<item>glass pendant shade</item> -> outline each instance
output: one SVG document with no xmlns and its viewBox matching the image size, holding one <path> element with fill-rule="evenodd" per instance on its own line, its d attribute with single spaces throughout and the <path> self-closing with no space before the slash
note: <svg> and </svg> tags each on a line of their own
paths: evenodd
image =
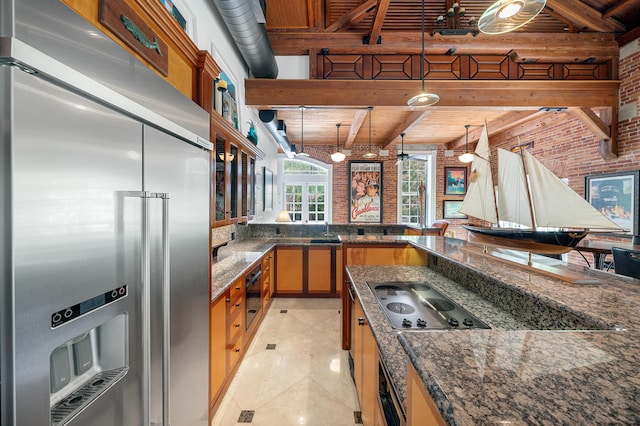
<svg viewBox="0 0 640 426">
<path fill-rule="evenodd" d="M 500 34 L 515 30 L 525 25 L 537 16 L 544 8 L 546 4 L 546 0 L 498 0 L 488 8 L 485 11 L 478 20 L 478 29 L 482 32 L 488 34 Z"/>
<path fill-rule="evenodd" d="M 340 124 L 336 124 L 337 131 L 336 144 L 336 152 L 332 153 L 331 156 L 332 161 L 336 162 L 340 162 L 344 160 L 346 157 L 346 155 L 340 151 L 339 146 L 339 129 L 341 125 Z"/>
</svg>

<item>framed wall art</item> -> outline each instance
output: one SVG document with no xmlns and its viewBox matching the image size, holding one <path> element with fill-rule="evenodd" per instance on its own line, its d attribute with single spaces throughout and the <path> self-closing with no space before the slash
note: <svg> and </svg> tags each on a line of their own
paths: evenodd
<svg viewBox="0 0 640 426">
<path fill-rule="evenodd" d="M 348 195 L 350 199 L 350 208 L 349 223 L 382 223 L 382 196 L 383 192 L 382 171 L 382 162 L 362 161 L 349 161 L 349 179 L 351 183 L 350 189 Z"/>
<path fill-rule="evenodd" d="M 273 172 L 269 169 L 267 167 L 263 167 L 263 171 L 264 181 L 263 189 L 264 193 L 263 198 L 264 202 L 263 203 L 263 207 L 264 211 L 271 211 L 273 208 Z"/>
<path fill-rule="evenodd" d="M 467 186 L 467 167 L 445 167 L 445 173 L 444 180 L 445 184 L 444 195 L 465 195 Z"/>
<path fill-rule="evenodd" d="M 627 172 L 621 172 L 596 175 L 590 175 L 585 177 L 585 199 L 593 206 L 615 223 L 625 230 L 637 235 L 640 231 L 639 214 L 639 205 L 640 193 L 639 188 L 640 182 L 640 171 L 629 171 Z"/>
<path fill-rule="evenodd" d="M 443 219 L 465 219 L 468 217 L 464 214 L 459 212 L 459 210 L 462 205 L 463 201 L 461 200 L 443 200 Z"/>
</svg>

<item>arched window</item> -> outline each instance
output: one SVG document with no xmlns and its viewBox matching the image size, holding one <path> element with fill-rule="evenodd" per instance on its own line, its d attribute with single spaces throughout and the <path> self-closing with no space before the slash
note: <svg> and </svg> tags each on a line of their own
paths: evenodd
<svg viewBox="0 0 640 426">
<path fill-rule="evenodd" d="M 331 221 L 331 211 L 330 207 L 331 193 L 329 182 L 332 167 L 311 159 L 306 160 L 288 159 L 283 159 L 280 163 L 284 197 L 284 209 L 288 211 L 293 221 L 307 223 L 323 223 Z"/>
</svg>

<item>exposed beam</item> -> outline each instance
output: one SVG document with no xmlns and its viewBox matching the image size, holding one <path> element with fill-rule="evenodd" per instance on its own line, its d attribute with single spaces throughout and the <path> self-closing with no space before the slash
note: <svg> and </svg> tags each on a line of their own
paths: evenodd
<svg viewBox="0 0 640 426">
<path fill-rule="evenodd" d="M 480 33 L 475 37 L 470 35 L 461 37 L 445 37 L 438 35 L 425 35 L 425 54 L 444 54 L 451 48 L 455 48 L 457 54 L 487 54 L 506 55 L 513 51 L 521 58 L 534 58 L 540 61 L 580 61 L 592 57 L 602 60 L 619 60 L 619 48 L 614 34 L 607 34 L 591 32 L 575 33 L 551 34 L 510 33 L 490 36 Z M 363 32 L 341 32 L 333 33 L 310 31 L 279 31 L 269 30 L 268 36 L 276 56 L 305 55 L 311 48 L 320 49 L 326 48 L 335 53 L 358 54 L 397 54 L 401 52 L 407 54 L 421 54 L 421 32 L 384 32 L 384 44 L 362 45 Z"/>
<path fill-rule="evenodd" d="M 603 122 L 604 121 L 589 108 L 571 108 L 569 111 L 577 118 L 599 139 L 610 139 L 611 135 L 611 131 L 610 127 Z"/>
<path fill-rule="evenodd" d="M 617 124 L 618 111 L 618 107 L 606 108 L 600 113 L 600 117 L 605 125 L 609 126 L 611 130 L 609 138 L 601 140 L 598 149 L 598 151 L 602 158 L 608 161 L 618 159 L 617 150 L 617 136 L 618 122 Z"/>
<path fill-rule="evenodd" d="M 638 0 L 621 0 L 623 1 L 619 1 L 608 8 L 602 15 L 603 19 L 608 19 L 619 11 L 622 10 L 628 6 L 632 5 L 633 3 L 637 1 Z"/>
<path fill-rule="evenodd" d="M 390 4 L 390 0 L 378 0 L 376 11 L 373 21 L 369 36 L 369 44 L 376 44 L 378 39 L 381 34 L 382 26 L 384 22 L 385 17 Z"/>
<path fill-rule="evenodd" d="M 576 23 L 587 29 L 604 32 L 624 32 L 627 28 L 618 22 L 610 18 L 604 19 L 601 13 L 579 0 L 547 0 L 546 7 Z"/>
<path fill-rule="evenodd" d="M 348 12 L 343 15 L 333 23 L 326 28 L 325 32 L 335 32 L 339 30 L 349 26 L 360 21 L 365 18 L 372 12 L 371 8 L 374 8 L 378 0 L 368 0 L 364 2 L 364 3 Z"/>
<path fill-rule="evenodd" d="M 414 111 L 409 114 L 403 121 L 399 126 L 392 130 L 391 134 L 386 141 L 382 144 L 381 149 L 386 149 L 403 133 L 408 133 L 426 116 L 430 114 L 432 110 L 428 109 L 424 109 L 420 111 Z"/>
<path fill-rule="evenodd" d="M 354 116 L 350 126 L 348 135 L 344 145 L 345 149 L 349 149 L 353 144 L 356 137 L 364 121 L 367 116 L 368 110 L 358 110 L 354 112 Z"/>
<path fill-rule="evenodd" d="M 470 109 L 481 107 L 522 109 L 530 107 L 617 107 L 619 102 L 619 81 L 610 80 L 604 81 L 569 80 L 558 81 L 540 80 L 497 81 L 463 80 L 429 81 L 429 89 L 440 95 L 440 101 L 432 108 L 453 106 Z M 414 110 L 405 103 L 420 88 L 420 82 L 415 80 L 295 80 L 245 79 L 245 97 L 247 106 L 260 109 L 276 109 L 282 107 L 295 107 L 300 105 L 319 106 L 365 107 L 370 105 L 399 107 L 409 110 Z"/>
<path fill-rule="evenodd" d="M 498 119 L 493 120 L 487 124 L 487 128 L 488 134 L 492 136 L 497 135 L 510 129 L 540 118 L 543 115 L 548 113 L 537 110 L 532 111 L 513 111 L 503 115 Z M 466 135 L 446 144 L 446 149 L 454 149 L 465 145 L 466 141 Z M 469 142 L 475 144 L 481 135 L 482 129 L 481 127 L 479 128 L 475 128 L 469 132 Z"/>
</svg>

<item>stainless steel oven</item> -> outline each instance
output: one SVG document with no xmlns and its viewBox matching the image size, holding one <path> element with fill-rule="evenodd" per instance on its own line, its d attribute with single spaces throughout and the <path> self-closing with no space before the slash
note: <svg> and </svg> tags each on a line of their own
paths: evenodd
<svg viewBox="0 0 640 426">
<path fill-rule="evenodd" d="M 262 281 L 261 279 L 262 273 L 261 268 L 261 264 L 260 264 L 247 274 L 246 279 L 246 328 L 248 329 L 251 323 L 261 308 L 261 285 Z"/>
<path fill-rule="evenodd" d="M 387 371 L 382 361 L 379 362 L 378 381 L 378 392 L 379 400 L 384 416 L 386 426 L 406 426 L 406 420 L 401 406 L 399 402 L 395 391 L 392 385 Z"/>
</svg>

